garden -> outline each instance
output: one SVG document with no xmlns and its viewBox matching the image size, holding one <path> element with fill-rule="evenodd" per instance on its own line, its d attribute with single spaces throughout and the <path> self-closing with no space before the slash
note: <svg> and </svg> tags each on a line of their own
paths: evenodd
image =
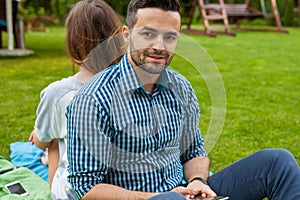
<svg viewBox="0 0 300 200">
<path fill-rule="evenodd" d="M 214 38 L 203 35 L 181 34 L 196 45 L 197 49 L 191 49 L 187 46 L 186 54 L 193 54 L 197 53 L 206 55 L 206 59 L 210 60 L 212 65 L 216 67 L 221 79 L 220 90 L 225 90 L 225 108 L 226 114 L 218 125 L 220 133 L 215 137 L 210 137 L 215 141 L 209 141 L 209 156 L 211 160 L 211 170 L 214 172 L 243 157 L 264 148 L 283 148 L 291 151 L 300 165 L 300 94 L 300 57 L 300 28 L 299 11 L 295 11 L 292 0 L 285 0 L 278 3 L 283 25 L 289 33 L 250 31 L 235 30 L 236 36 L 220 35 Z M 35 1 L 21 1 L 22 8 L 20 14 L 24 17 L 26 28 L 25 40 L 27 49 L 33 50 L 34 55 L 25 57 L 0 57 L 0 156 L 10 158 L 10 144 L 17 141 L 26 142 L 33 128 L 36 116 L 35 112 L 39 103 L 41 90 L 54 81 L 73 75 L 72 64 L 66 52 L 64 43 L 65 31 L 63 24 L 66 14 L 74 1 L 68 0 Z M 212 94 L 207 81 L 201 72 L 181 54 L 176 54 L 170 67 L 177 71 L 190 81 L 196 93 L 201 110 L 201 118 L 199 124 L 203 136 L 208 138 L 213 114 L 214 106 L 212 102 Z M 122 17 L 126 12 L 127 1 L 112 1 L 108 1 Z M 246 23 L 247 26 L 259 26 L 265 28 L 273 28 L 274 22 L 268 20 L 261 19 Z M 195 16 L 195 24 L 197 28 L 203 29 L 199 16 Z M 201 65 L 202 60 L 200 56 L 196 64 Z M 4 33 L 3 38 L 7 38 Z"/>
<path fill-rule="evenodd" d="M 270 32 L 248 31 L 236 31 L 236 36 L 219 35 L 215 38 L 199 35 L 186 35 L 204 50 L 217 67 L 223 81 L 226 97 L 226 114 L 223 128 L 214 146 L 209 153 L 212 171 L 216 171 L 237 160 L 249 154 L 264 148 L 285 148 L 292 152 L 300 164 L 300 114 L 300 28 L 294 24 L 285 28 L 290 32 L 286 34 Z M 64 47 L 65 30 L 63 26 L 62 6 L 58 4 L 56 10 L 35 9 L 41 14 L 48 14 L 59 20 L 57 24 L 47 24 L 43 31 L 29 31 L 25 33 L 26 48 L 33 50 L 36 54 L 26 57 L 0 57 L 0 64 L 0 144 L 0 155 L 9 158 L 10 154 L 9 144 L 18 141 L 27 141 L 34 124 L 36 108 L 39 102 L 39 95 L 42 89 L 52 82 L 72 75 L 72 65 Z M 205 80 L 193 65 L 179 55 L 175 55 L 171 67 L 187 78 L 191 83 L 196 93 L 201 110 L 201 119 L 199 123 L 203 135 L 205 136 L 209 128 L 212 109 L 211 95 Z M 35 6 L 30 5 L 34 14 Z"/>
</svg>

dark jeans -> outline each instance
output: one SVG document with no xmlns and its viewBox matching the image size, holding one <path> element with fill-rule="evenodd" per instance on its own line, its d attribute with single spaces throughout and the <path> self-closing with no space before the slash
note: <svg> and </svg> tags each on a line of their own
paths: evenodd
<svg viewBox="0 0 300 200">
<path fill-rule="evenodd" d="M 208 182 L 210 186 L 218 195 L 225 196 L 229 196 L 231 200 L 261 200 L 266 197 L 270 200 L 300 200 L 300 169 L 296 161 L 291 153 L 285 150 L 279 149 L 265 149 L 244 158 L 221 170 L 210 176 Z"/>
<path fill-rule="evenodd" d="M 147 200 L 186 200 L 186 198 L 182 195 L 178 193 L 174 192 L 165 192 L 161 194 L 153 197 Z"/>
</svg>

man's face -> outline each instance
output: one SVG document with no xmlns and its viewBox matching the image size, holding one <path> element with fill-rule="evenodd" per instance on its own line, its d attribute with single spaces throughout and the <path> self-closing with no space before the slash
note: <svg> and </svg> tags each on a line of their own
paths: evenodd
<svg viewBox="0 0 300 200">
<path fill-rule="evenodd" d="M 163 11 L 159 9 L 153 8 L 146 8 L 142 9 L 139 9 L 137 13 L 137 22 L 131 31 L 127 29 L 129 34 L 127 39 L 129 44 L 129 57 L 132 62 L 133 66 L 139 67 L 145 71 L 152 74 L 160 74 L 170 63 L 173 57 L 179 35 L 180 27 L 180 16 L 178 12 L 168 11 Z M 123 31 L 124 34 L 124 28 Z"/>
</svg>

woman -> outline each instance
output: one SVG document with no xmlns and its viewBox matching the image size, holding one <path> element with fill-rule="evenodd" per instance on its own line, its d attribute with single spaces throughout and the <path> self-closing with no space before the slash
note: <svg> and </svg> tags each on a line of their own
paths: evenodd
<svg viewBox="0 0 300 200">
<path fill-rule="evenodd" d="M 41 93 L 41 99 L 37 111 L 37 118 L 35 123 L 35 127 L 29 139 L 31 142 L 36 144 L 39 148 L 48 150 L 49 182 L 53 199 L 75 199 L 67 179 L 68 174 L 67 167 L 68 163 L 67 159 L 66 144 L 66 120 L 65 115 L 66 107 L 85 82 L 89 80 L 94 75 L 110 65 L 118 62 L 120 57 L 125 53 L 125 47 L 121 34 L 122 25 L 117 15 L 111 7 L 102 0 L 81 0 L 73 6 L 66 21 L 66 41 L 68 52 L 72 60 L 73 66 L 79 66 L 80 70 L 75 75 L 50 84 Z"/>
</svg>

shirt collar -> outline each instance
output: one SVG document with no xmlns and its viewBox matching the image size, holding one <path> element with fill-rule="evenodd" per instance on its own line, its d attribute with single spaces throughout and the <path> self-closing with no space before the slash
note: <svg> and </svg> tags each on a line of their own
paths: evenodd
<svg viewBox="0 0 300 200">
<path fill-rule="evenodd" d="M 125 92 L 133 92 L 136 90 L 140 88 L 144 90 L 145 90 L 143 86 L 135 73 L 134 69 L 133 68 L 128 59 L 128 53 L 126 53 L 123 57 L 121 61 L 119 62 L 121 79 L 121 83 L 123 88 Z M 164 70 L 159 79 L 157 83 L 158 86 L 157 87 L 161 90 L 170 89 L 170 88 L 172 84 L 169 73 L 169 69 L 165 69 L 167 70 Z"/>
</svg>

